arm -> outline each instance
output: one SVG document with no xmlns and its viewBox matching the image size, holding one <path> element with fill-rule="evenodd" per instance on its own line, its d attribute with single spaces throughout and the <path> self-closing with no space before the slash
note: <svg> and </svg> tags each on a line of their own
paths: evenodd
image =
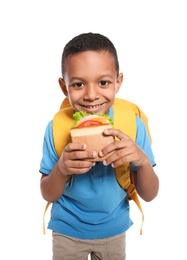
<svg viewBox="0 0 187 260">
<path fill-rule="evenodd" d="M 42 196 L 46 201 L 53 202 L 59 199 L 63 193 L 65 184 L 67 180 L 67 176 L 60 171 L 59 164 L 59 160 L 54 167 L 49 175 L 46 175 L 42 174 L 42 175 L 40 183 L 40 188 Z"/>
<path fill-rule="evenodd" d="M 83 159 L 95 158 L 96 154 L 92 152 L 85 152 L 86 146 L 81 144 L 77 144 L 69 143 L 65 148 L 60 158 L 57 162 L 54 167 L 51 171 L 50 174 L 46 175 L 42 174 L 40 185 L 41 193 L 43 197 L 46 201 L 53 202 L 54 202 L 59 199 L 62 195 L 64 190 L 64 187 L 71 174 L 83 174 L 87 172 L 91 167 L 95 165 L 95 163 L 90 161 L 82 160 Z"/>
<path fill-rule="evenodd" d="M 135 175 L 135 183 L 137 191 L 141 198 L 146 201 L 150 201 L 156 197 L 158 192 L 159 186 L 159 181 L 157 176 L 155 173 L 148 157 L 144 151 L 128 136 L 123 133 L 119 130 L 115 129 L 107 129 L 104 133 L 108 135 L 111 135 L 118 138 L 119 140 L 113 142 L 100 152 L 100 156 L 104 156 L 108 153 L 113 151 L 112 155 L 107 158 L 107 159 L 103 161 L 104 165 L 111 164 L 115 168 L 128 162 L 132 162 L 136 166 L 137 172 Z"/>
<path fill-rule="evenodd" d="M 137 169 L 137 173 L 134 174 L 135 183 L 137 191 L 141 198 L 148 202 L 152 200 L 157 196 L 159 187 L 159 181 L 158 177 L 154 171 L 153 167 L 151 165 L 149 161 L 146 165 L 146 163 L 142 166 L 138 166 Z"/>
</svg>

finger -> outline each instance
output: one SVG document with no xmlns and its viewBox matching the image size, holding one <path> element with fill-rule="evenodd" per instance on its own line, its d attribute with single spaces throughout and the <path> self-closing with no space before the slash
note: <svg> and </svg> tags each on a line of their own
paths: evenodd
<svg viewBox="0 0 187 260">
<path fill-rule="evenodd" d="M 69 164 L 67 165 L 68 171 L 73 173 L 74 174 L 81 174 L 85 173 L 91 169 L 95 164 L 95 162 L 85 161 L 80 161 L 82 160 L 78 161 L 79 160 L 75 161 L 68 161 L 70 162 L 66 164 Z"/>
<path fill-rule="evenodd" d="M 90 168 L 94 166 L 95 164 L 95 162 L 88 161 L 78 160 L 76 161 L 71 161 L 70 166 L 71 168 L 78 169 Z"/>
<path fill-rule="evenodd" d="M 115 161 L 114 158 L 108 158 L 103 161 L 103 164 L 106 166 L 110 164 L 111 164 L 112 167 L 115 168 L 129 162 L 131 162 L 132 157 L 131 154 L 129 154 L 122 157 L 118 157 Z"/>
<path fill-rule="evenodd" d="M 119 140 L 128 138 L 128 136 L 124 134 L 124 133 L 119 130 L 114 128 L 109 128 L 111 129 L 105 129 L 103 133 L 105 135 L 110 135 L 114 137 L 117 137 Z"/>
<path fill-rule="evenodd" d="M 128 148 L 127 147 L 131 145 L 131 139 L 129 138 L 130 139 L 122 140 L 116 140 L 107 146 L 99 152 L 99 156 L 101 157 L 105 156 L 109 153 L 118 151 L 119 149 L 119 152 L 123 152 L 120 150 L 124 149 Z"/>
<path fill-rule="evenodd" d="M 123 164 L 127 162 L 131 162 L 129 160 L 133 158 L 131 158 L 132 154 L 132 151 L 131 151 L 127 149 L 120 149 L 122 150 L 117 150 L 112 153 L 112 155 L 108 156 L 103 162 L 104 165 L 106 165 L 112 164 L 116 167 L 119 163 Z"/>
<path fill-rule="evenodd" d="M 70 160 L 85 160 L 89 161 L 94 159 L 97 155 L 98 154 L 94 151 L 88 151 L 90 152 L 84 151 L 72 151 L 74 152 L 69 152 L 65 157 L 65 159 Z"/>
<path fill-rule="evenodd" d="M 65 148 L 66 153 L 67 152 L 71 152 L 75 150 L 79 150 L 82 151 L 86 150 L 86 144 L 73 143 L 69 143 Z"/>
</svg>

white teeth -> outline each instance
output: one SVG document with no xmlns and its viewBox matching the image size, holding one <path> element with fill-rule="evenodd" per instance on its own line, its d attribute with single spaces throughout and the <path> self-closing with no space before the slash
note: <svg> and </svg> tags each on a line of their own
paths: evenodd
<svg viewBox="0 0 187 260">
<path fill-rule="evenodd" d="M 99 107 L 99 105 L 95 106 L 85 106 L 85 107 L 90 109 L 94 109 Z"/>
</svg>

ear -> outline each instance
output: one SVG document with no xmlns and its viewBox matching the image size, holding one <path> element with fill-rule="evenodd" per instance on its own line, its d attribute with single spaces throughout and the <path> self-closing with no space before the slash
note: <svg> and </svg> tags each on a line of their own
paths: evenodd
<svg viewBox="0 0 187 260">
<path fill-rule="evenodd" d="M 58 81 L 59 84 L 62 91 L 67 98 L 68 96 L 68 92 L 66 86 L 66 85 L 63 78 L 59 78 Z"/>
<path fill-rule="evenodd" d="M 120 73 L 117 79 L 116 84 L 116 93 L 118 93 L 118 91 L 119 91 L 123 81 L 123 73 Z"/>
</svg>

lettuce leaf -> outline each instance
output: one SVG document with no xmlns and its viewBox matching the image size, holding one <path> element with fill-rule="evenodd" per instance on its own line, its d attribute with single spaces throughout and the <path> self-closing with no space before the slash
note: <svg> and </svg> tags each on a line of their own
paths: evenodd
<svg viewBox="0 0 187 260">
<path fill-rule="evenodd" d="M 90 115 L 86 113 L 88 112 L 82 111 L 78 111 L 74 113 L 73 116 L 74 122 L 72 126 L 73 127 L 75 127 L 80 119 L 84 117 Z M 110 116 L 104 113 L 100 113 L 92 112 L 91 114 L 100 116 L 104 117 L 109 121 L 112 126 L 114 126 L 114 122 Z"/>
<path fill-rule="evenodd" d="M 78 121 L 82 118 L 86 116 L 88 116 L 88 114 L 84 111 L 78 111 L 74 113 L 73 116 L 74 122 L 72 126 L 73 127 L 75 127 L 76 126 Z"/>
<path fill-rule="evenodd" d="M 93 116 L 94 114 L 97 115 L 104 117 L 109 121 L 112 126 L 114 126 L 114 122 L 112 118 L 107 114 L 103 113 L 98 113 L 92 112 Z"/>
</svg>

